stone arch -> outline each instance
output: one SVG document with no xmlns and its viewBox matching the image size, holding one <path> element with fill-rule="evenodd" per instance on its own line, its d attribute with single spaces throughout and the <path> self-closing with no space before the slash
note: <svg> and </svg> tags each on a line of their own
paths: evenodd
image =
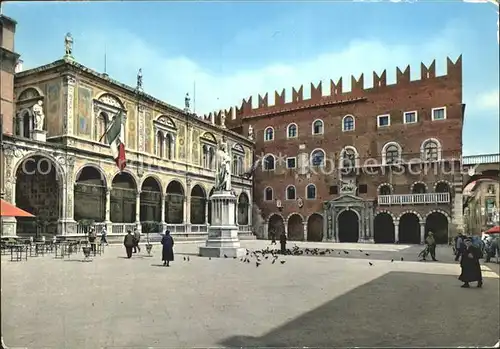
<svg viewBox="0 0 500 349">
<path fill-rule="evenodd" d="M 395 226 L 394 224 L 396 220 L 394 215 L 390 211 L 382 210 L 377 212 L 374 218 L 374 243 L 395 243 Z"/>
<path fill-rule="evenodd" d="M 134 223 L 136 220 L 136 210 L 139 210 L 139 207 L 136 207 L 136 199 L 138 191 L 137 181 L 133 174 L 128 171 L 124 171 L 118 172 L 112 177 L 111 183 L 110 204 L 110 220 L 114 223 Z"/>
<path fill-rule="evenodd" d="M 163 196 L 162 193 L 162 187 L 161 182 L 157 176 L 153 175 L 146 175 L 140 184 L 140 222 L 161 222 L 161 212 Z"/>
<path fill-rule="evenodd" d="M 112 184 L 112 180 L 118 175 L 122 173 L 126 173 L 128 175 L 133 179 L 135 187 L 138 188 L 139 188 L 138 183 L 140 182 L 138 178 L 132 171 L 125 169 L 123 171 L 117 170 L 113 173 L 108 181 L 108 183 Z"/>
<path fill-rule="evenodd" d="M 442 210 L 435 209 L 428 212 L 425 217 L 425 238 L 431 230 L 433 232 L 436 243 L 441 244 L 447 244 L 449 241 L 449 225 L 451 221 L 449 214 Z"/>
<path fill-rule="evenodd" d="M 72 188 L 68 188 L 64 179 L 64 172 L 55 158 L 49 154 L 43 154 L 40 152 L 32 152 L 24 156 L 15 166 L 12 175 L 15 179 L 15 192 L 13 196 L 15 205 L 22 209 L 35 215 L 36 219 L 21 217 L 17 217 L 17 232 L 19 236 L 33 235 L 37 237 L 41 234 L 57 235 L 58 231 L 58 223 L 63 214 L 62 198 L 67 195 L 66 190 L 72 190 Z"/>
<path fill-rule="evenodd" d="M 437 193 L 438 191 L 436 190 L 440 189 L 441 185 L 445 184 L 448 188 L 448 189 L 447 193 L 448 191 L 451 195 L 453 188 L 453 187 L 452 183 L 446 180 L 439 180 L 435 182 L 433 187 L 433 191 Z"/>
<path fill-rule="evenodd" d="M 274 231 L 275 233 L 275 237 L 279 239 L 280 234 L 285 231 L 284 224 L 284 220 L 282 215 L 278 213 L 273 213 L 269 215 L 266 223 L 268 228 L 268 236 L 271 237 L 271 232 Z"/>
<path fill-rule="evenodd" d="M 40 88 L 36 86 L 30 86 L 25 88 L 18 94 L 16 98 L 16 102 L 21 102 L 26 100 L 30 100 L 36 98 L 45 96 L 44 95 L 44 94 Z"/>
<path fill-rule="evenodd" d="M 207 196 L 206 191 L 203 186 L 199 185 L 200 184 L 196 184 L 191 188 L 190 199 L 190 214 L 191 224 L 206 224 L 206 212 Z"/>
<path fill-rule="evenodd" d="M 126 110 L 124 104 L 119 97 L 111 93 L 107 92 L 103 92 L 98 95 L 96 99 L 100 102 L 109 106 L 111 106 L 122 110 Z"/>
<path fill-rule="evenodd" d="M 163 192 L 164 185 L 163 185 L 162 181 L 159 176 L 153 173 L 146 173 L 142 176 L 142 180 L 139 181 L 139 187 L 143 188 L 142 187 L 142 186 L 145 180 L 150 177 L 154 178 L 157 182 L 159 186 L 161 192 Z"/>
<path fill-rule="evenodd" d="M 250 211 L 249 213 L 250 204 L 250 200 L 249 195 L 245 192 L 241 192 L 238 197 L 237 206 L 238 204 L 237 221 L 238 225 L 248 225 L 249 223 L 249 219 Z"/>
<path fill-rule="evenodd" d="M 74 198 L 74 218 L 77 222 L 84 219 L 87 220 L 92 220 L 96 222 L 103 222 L 106 218 L 106 193 L 108 186 L 106 177 L 100 166 L 93 164 L 87 164 L 79 168 L 75 175 Z"/>
<path fill-rule="evenodd" d="M 414 194 L 423 193 L 427 193 L 428 191 L 428 187 L 426 183 L 421 181 L 416 181 L 412 183 L 410 187 L 410 192 Z"/>
<path fill-rule="evenodd" d="M 337 214 L 338 238 L 338 242 L 358 242 L 360 237 L 359 227 L 361 218 L 359 213 L 355 210 L 349 209 L 343 209 Z"/>
<path fill-rule="evenodd" d="M 74 175 L 75 181 L 79 179 L 77 178 L 80 176 L 83 169 L 89 167 L 93 168 L 100 173 L 104 182 L 104 185 L 107 189 L 110 185 L 108 179 L 104 171 L 99 165 L 92 163 L 86 163 L 78 168 L 75 172 L 75 177 Z"/>
<path fill-rule="evenodd" d="M 185 190 L 183 184 L 179 181 L 174 179 L 169 182 L 166 188 L 165 218 L 166 223 L 173 224 L 182 224 L 184 221 L 184 210 Z"/>
<path fill-rule="evenodd" d="M 355 115 L 347 114 L 342 119 L 342 131 L 345 132 L 350 131 L 354 131 L 356 128 L 356 118 L 353 116 Z M 352 126 L 350 126 L 350 122 L 352 119 Z"/>
<path fill-rule="evenodd" d="M 287 218 L 288 234 L 288 240 L 293 241 L 303 241 L 304 239 L 304 221 L 302 215 L 298 213 L 295 212 L 290 214 Z"/>
<path fill-rule="evenodd" d="M 420 225 L 423 220 L 420 214 L 416 211 L 411 210 L 407 210 L 402 213 L 399 217 L 399 242 L 407 244 L 420 244 Z"/>
<path fill-rule="evenodd" d="M 323 215 L 320 213 L 313 213 L 308 217 L 307 222 L 307 241 L 317 242 L 321 242 L 323 239 L 323 233 L 324 235 L 323 229 L 324 223 L 323 219 L 324 219 Z"/>
<path fill-rule="evenodd" d="M 395 192 L 394 191 L 393 184 L 385 182 L 378 185 L 380 186 L 377 187 L 377 191 L 379 194 L 380 195 L 389 195 Z M 387 187 L 389 190 L 389 194 L 381 194 L 383 187 Z"/>
<path fill-rule="evenodd" d="M 420 149 L 420 153 L 422 157 L 422 160 L 427 161 L 437 160 L 441 160 L 442 154 L 442 147 L 441 143 L 438 139 L 434 138 L 428 138 L 421 143 Z M 434 159 L 432 155 L 433 154 L 427 154 L 426 147 L 429 143 L 434 143 L 436 146 L 436 155 Z"/>
<path fill-rule="evenodd" d="M 161 124 L 163 124 L 175 130 L 177 130 L 176 124 L 172 118 L 168 116 L 164 115 L 159 115 L 156 119 L 157 122 Z"/>
</svg>

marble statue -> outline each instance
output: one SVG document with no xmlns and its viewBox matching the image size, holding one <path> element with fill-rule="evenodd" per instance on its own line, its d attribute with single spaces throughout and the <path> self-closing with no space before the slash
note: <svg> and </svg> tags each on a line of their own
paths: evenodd
<svg viewBox="0 0 500 349">
<path fill-rule="evenodd" d="M 34 117 L 34 129 L 37 130 L 43 130 L 44 118 L 45 118 L 43 110 L 43 102 L 44 101 L 40 100 L 34 105 L 33 104 L 32 110 Z"/>
<path fill-rule="evenodd" d="M 224 137 L 219 144 L 219 147 L 217 153 L 217 171 L 215 189 L 217 191 L 231 191 L 231 159 L 226 139 Z"/>
<path fill-rule="evenodd" d="M 346 180 L 348 181 L 341 180 L 340 192 L 343 193 L 351 193 L 355 192 L 357 188 L 355 182 L 356 181 L 352 179 L 350 180 Z"/>
<path fill-rule="evenodd" d="M 252 125 L 249 125 L 248 132 L 248 137 L 250 140 L 254 140 L 254 131 Z"/>
<path fill-rule="evenodd" d="M 189 93 L 186 93 L 185 100 L 185 110 L 189 110 L 190 108 L 190 100 Z"/>
<path fill-rule="evenodd" d="M 137 90 L 142 90 L 143 88 L 143 81 L 142 68 L 140 68 L 137 75 Z"/>
<path fill-rule="evenodd" d="M 220 119 L 221 127 L 225 128 L 227 126 L 225 125 L 226 119 L 226 115 L 224 111 L 221 111 Z"/>
<path fill-rule="evenodd" d="M 71 33 L 67 33 L 65 37 L 65 54 L 69 56 L 73 55 L 72 54 L 73 44 L 73 39 Z"/>
</svg>

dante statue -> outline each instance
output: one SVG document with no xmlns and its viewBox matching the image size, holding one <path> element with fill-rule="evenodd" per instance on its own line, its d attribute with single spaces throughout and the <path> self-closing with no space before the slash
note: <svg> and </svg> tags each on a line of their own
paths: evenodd
<svg viewBox="0 0 500 349">
<path fill-rule="evenodd" d="M 33 105 L 32 110 L 34 117 L 34 129 L 37 130 L 43 130 L 44 118 L 45 118 L 43 110 L 43 102 L 44 101 L 40 100 L 35 104 Z"/>
<path fill-rule="evenodd" d="M 252 125 L 249 125 L 248 132 L 248 137 L 250 140 L 254 140 L 254 131 Z"/>
<path fill-rule="evenodd" d="M 137 75 L 137 90 L 142 90 L 143 88 L 143 81 L 142 68 L 140 68 Z"/>
<path fill-rule="evenodd" d="M 185 100 L 185 110 L 189 110 L 190 108 L 190 100 L 189 93 L 186 93 Z"/>
<path fill-rule="evenodd" d="M 73 43 L 73 39 L 71 33 L 67 33 L 65 37 L 65 54 L 69 56 L 73 55 L 72 54 Z"/>
<path fill-rule="evenodd" d="M 227 191 L 231 190 L 231 159 L 226 139 L 224 137 L 219 144 L 219 147 L 217 153 L 217 172 L 216 177 L 215 190 L 220 191 Z"/>
</svg>

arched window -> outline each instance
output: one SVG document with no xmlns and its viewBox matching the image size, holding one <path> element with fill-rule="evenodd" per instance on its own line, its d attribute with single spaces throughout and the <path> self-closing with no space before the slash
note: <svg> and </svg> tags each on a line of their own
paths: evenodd
<svg viewBox="0 0 500 349">
<path fill-rule="evenodd" d="M 321 149 L 316 149 L 311 152 L 310 161 L 311 166 L 317 166 L 315 167 L 324 166 L 325 162 L 325 152 Z"/>
<path fill-rule="evenodd" d="M 436 185 L 435 192 L 438 193 L 448 193 L 452 190 L 450 190 L 450 186 L 445 182 L 440 182 Z"/>
<path fill-rule="evenodd" d="M 379 186 L 379 195 L 391 195 L 392 191 L 391 186 L 386 184 Z"/>
<path fill-rule="evenodd" d="M 166 156 L 166 158 L 170 160 L 173 159 L 175 151 L 174 149 L 175 149 L 174 137 L 171 133 L 167 133 L 167 134 L 165 137 L 164 153 Z"/>
<path fill-rule="evenodd" d="M 297 136 L 298 131 L 297 127 L 298 126 L 294 123 L 287 125 L 287 138 L 296 138 Z"/>
<path fill-rule="evenodd" d="M 286 188 L 286 200 L 295 200 L 296 198 L 296 188 L 292 185 L 291 185 Z"/>
<path fill-rule="evenodd" d="M 160 157 L 161 158 L 163 158 L 165 154 L 164 155 L 165 141 L 164 136 L 162 132 L 158 130 L 156 138 L 157 136 L 156 143 L 157 141 L 156 148 L 156 155 Z"/>
<path fill-rule="evenodd" d="M 398 143 L 394 142 L 389 142 L 383 147 L 382 152 L 382 156 L 383 164 L 387 164 L 388 165 L 398 163 L 401 159 L 402 151 L 401 147 Z"/>
<path fill-rule="evenodd" d="M 269 171 L 270 171 L 275 169 L 275 159 L 273 155 L 271 154 L 270 154 L 265 157 L 263 162 L 264 170 Z"/>
<path fill-rule="evenodd" d="M 306 198 L 310 200 L 315 199 L 316 199 L 316 188 L 314 184 L 309 184 L 306 188 Z"/>
<path fill-rule="evenodd" d="M 102 137 L 105 133 L 107 131 L 108 123 L 108 116 L 106 113 L 102 112 L 97 116 L 96 123 L 96 130 L 95 134 L 96 138 L 96 141 L 100 141 L 102 143 L 107 144 L 107 141 L 106 136 Z"/>
<path fill-rule="evenodd" d="M 351 131 L 355 130 L 355 120 L 353 116 L 351 115 L 345 115 L 342 121 L 342 131 Z"/>
<path fill-rule="evenodd" d="M 243 163 L 245 162 L 243 160 L 245 156 L 244 148 L 239 144 L 235 144 L 232 149 L 233 156 L 232 157 L 233 161 L 232 162 L 232 174 L 236 176 L 238 176 L 244 173 Z"/>
<path fill-rule="evenodd" d="M 421 148 L 422 160 L 425 161 L 436 161 L 440 160 L 441 156 L 441 147 L 438 141 L 434 139 L 430 139 L 423 142 Z"/>
<path fill-rule="evenodd" d="M 315 135 L 323 134 L 324 132 L 324 125 L 323 121 L 318 119 L 319 120 L 315 120 L 312 125 L 312 134 Z"/>
<path fill-rule="evenodd" d="M 207 169 L 214 169 L 215 163 L 214 158 L 215 160 L 215 151 L 214 147 L 207 144 L 203 144 L 202 149 L 202 157 L 203 167 Z"/>
<path fill-rule="evenodd" d="M 267 141 L 272 141 L 274 138 L 274 129 L 272 127 L 268 127 L 265 129 L 264 136 L 264 140 Z"/>
<path fill-rule="evenodd" d="M 270 187 L 266 187 L 264 191 L 264 200 L 267 201 L 272 201 L 273 199 L 273 189 Z"/>
<path fill-rule="evenodd" d="M 412 194 L 421 194 L 426 193 L 427 189 L 425 184 L 420 182 L 413 183 Z"/>
</svg>

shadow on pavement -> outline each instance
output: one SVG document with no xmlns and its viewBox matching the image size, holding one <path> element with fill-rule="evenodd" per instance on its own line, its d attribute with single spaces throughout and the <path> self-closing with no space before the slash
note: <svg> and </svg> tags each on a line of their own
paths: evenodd
<svg viewBox="0 0 500 349">
<path fill-rule="evenodd" d="M 401 272 L 392 272 L 357 288 L 275 329 L 260 337 L 234 336 L 226 339 L 219 344 L 228 347 L 350 347 L 356 346 L 369 347 L 424 347 L 491 346 L 498 341 L 499 315 L 499 279 L 485 279 L 484 289 L 471 288 L 467 289 L 460 288 L 460 283 L 455 276 Z M 289 305 L 293 307 L 293 299 Z"/>
</svg>

